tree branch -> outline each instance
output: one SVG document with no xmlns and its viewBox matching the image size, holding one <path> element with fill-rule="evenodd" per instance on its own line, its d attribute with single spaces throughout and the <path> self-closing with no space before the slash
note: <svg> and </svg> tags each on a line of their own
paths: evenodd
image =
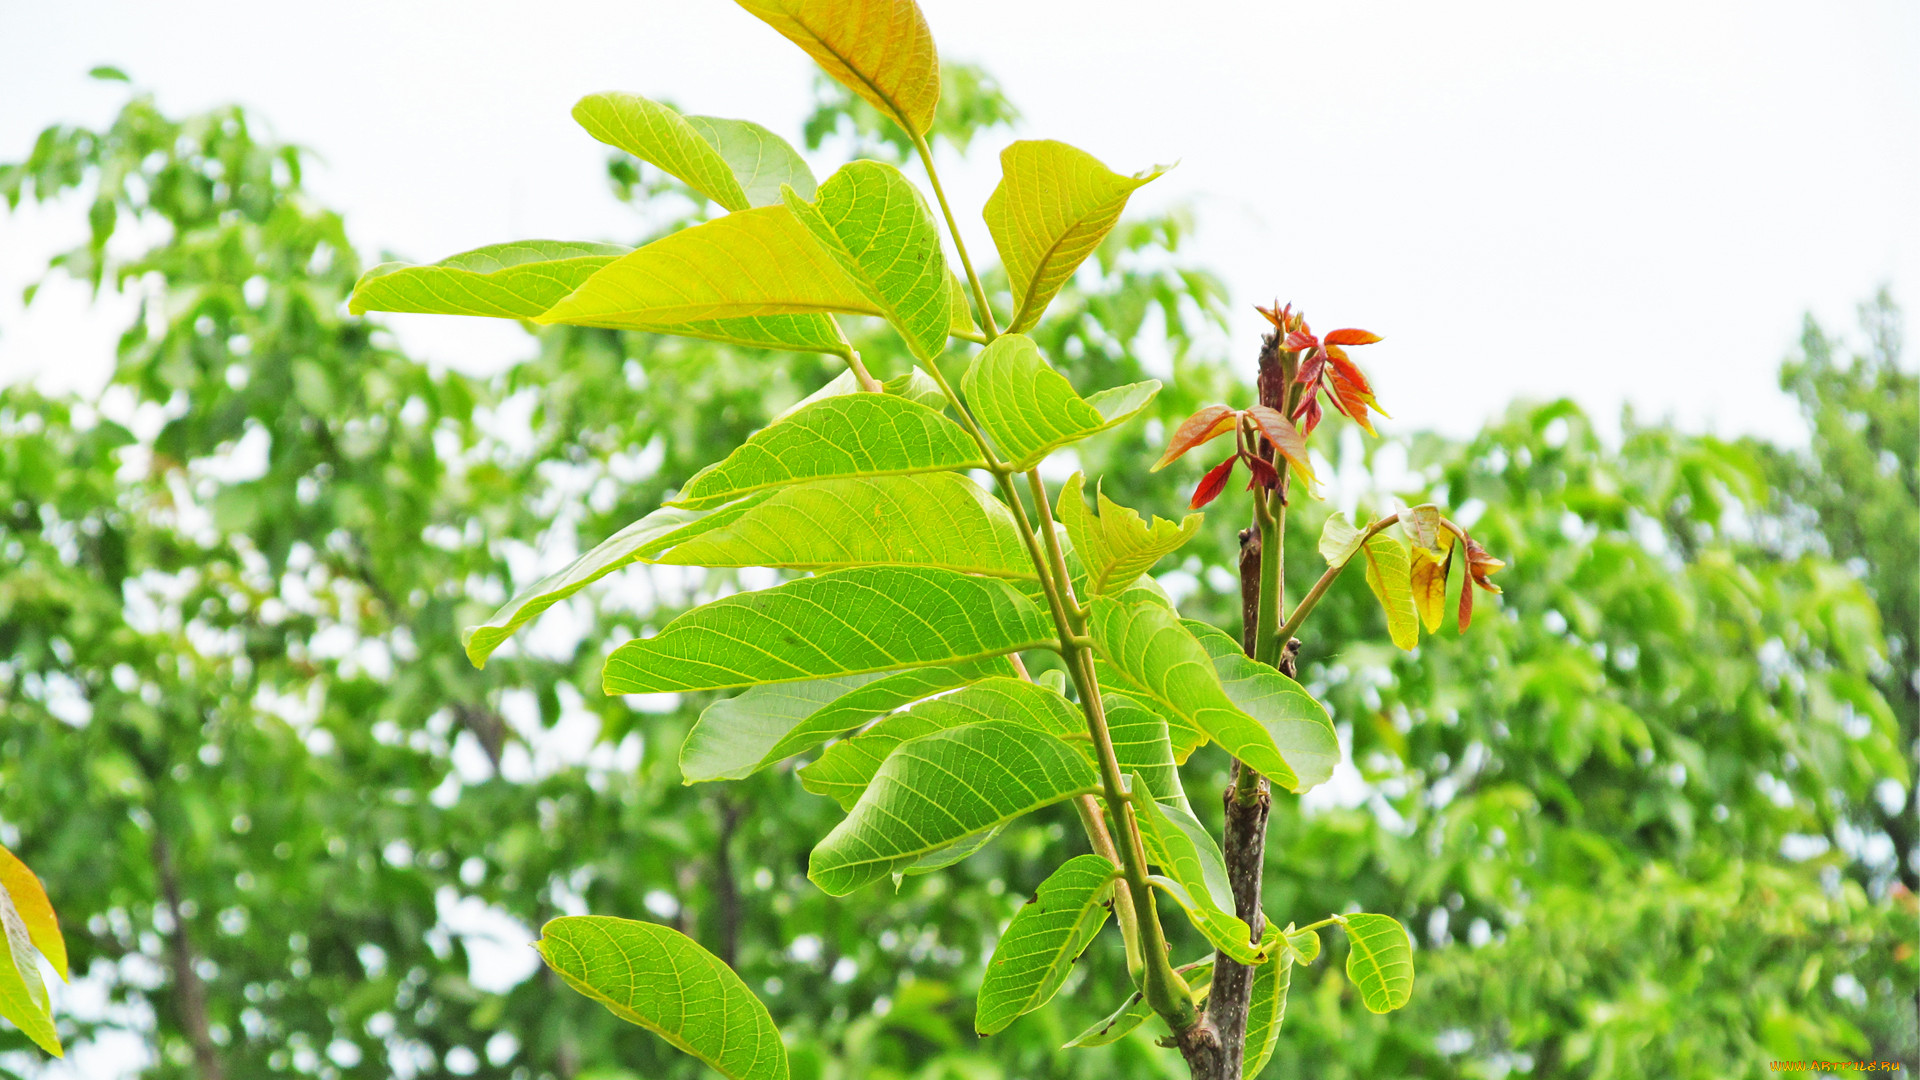
<svg viewBox="0 0 1920 1080">
<path fill-rule="evenodd" d="M 201 1080 L 225 1080 L 224 1068 L 212 1035 L 207 1009 L 206 988 L 196 969 L 197 957 L 190 939 L 179 880 L 171 850 L 156 813 L 152 846 L 152 855 L 163 903 L 174 926 L 166 941 L 166 952 L 177 997 L 178 1019 L 189 1037 Z"/>
</svg>

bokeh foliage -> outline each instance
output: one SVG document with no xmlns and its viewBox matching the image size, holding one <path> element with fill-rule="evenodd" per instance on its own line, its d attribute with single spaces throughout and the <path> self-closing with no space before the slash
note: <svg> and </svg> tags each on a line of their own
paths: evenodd
<svg viewBox="0 0 1920 1080">
<path fill-rule="evenodd" d="M 256 138 L 240 108 L 174 120 L 136 96 L 108 129 L 51 128 L 0 180 L 7 202 L 91 199 L 86 238 L 49 270 L 142 297 L 105 395 L 87 401 L 0 390 L 0 839 L 42 874 L 64 919 L 78 979 L 61 1023 L 70 1046 L 131 1031 L 148 1049 L 141 1076 L 692 1077 L 698 1067 L 510 956 L 551 915 L 589 911 L 670 922 L 733 963 L 793 1039 L 796 1074 L 834 1078 L 1175 1075 L 1182 1066 L 1143 1031 L 1110 1047 L 1068 1053 L 1058 1046 L 1116 1004 L 1072 992 L 985 1044 L 971 1036 L 972 1001 L 995 931 L 1080 842 L 1064 813 L 1043 813 L 949 871 L 833 900 L 805 882 L 805 853 L 840 815 L 781 768 L 717 790 L 681 785 L 676 750 L 705 699 L 605 699 L 598 667 L 611 646 L 755 575 L 642 567 L 550 614 L 533 638 L 472 671 L 457 633 L 530 578 L 650 510 L 695 471 L 836 373 L 830 362 L 636 334 L 559 327 L 529 338 L 529 359 L 490 379 L 427 368 L 341 304 L 362 265 L 340 221 L 302 188 L 303 151 Z M 1422 989 L 1391 1026 L 1362 1009 L 1334 956 L 1297 973 L 1272 1076 L 1751 1076 L 1773 1058 L 1915 1058 L 1914 856 L 1916 385 L 1899 363 L 1898 313 L 1872 304 L 1862 356 L 1812 326 L 1782 378 L 1812 421 L 1810 448 L 1718 440 L 1631 421 L 1615 447 L 1571 404 L 1517 405 L 1472 440 L 1345 441 L 1336 499 L 1474 507 L 1473 532 L 1507 559 L 1506 594 L 1469 632 L 1398 654 L 1356 575 L 1320 606 L 1300 669 L 1354 747 L 1351 798 L 1275 799 L 1267 906 L 1284 920 L 1362 908 L 1393 914 L 1416 933 Z M 1124 222 L 1033 333 L 1082 390 L 1156 375 L 1170 383 L 1141 423 L 1081 446 L 1081 465 L 1122 502 L 1170 515 L 1204 463 L 1147 474 L 1164 428 L 1206 402 L 1248 400 L 1222 353 L 1224 288 L 1179 254 L 1190 223 L 1175 214 Z M 1235 522 L 1218 512 L 1163 579 L 1193 616 L 1236 624 Z M 985 74 L 950 64 L 935 136 L 960 147 L 1017 115 Z M 806 129 L 810 149 L 875 151 L 887 128 L 828 85 Z M 624 157 L 609 164 L 617 192 L 679 222 L 711 209 Z M 1311 540 L 1327 507 L 1301 502 L 1288 565 L 1295 597 L 1317 576 Z M 13 1030 L 0 1033 L 0 1074 L 34 1075 L 39 1061 Z M 855 340 L 883 378 L 908 363 L 890 333 Z M 1104 987 L 1125 979 L 1116 934 L 1083 960 Z M 1188 791 L 1219 791 L 1225 758 L 1202 751 L 1188 767 Z M 484 907 L 510 940 L 490 949 L 469 938 Z"/>
</svg>

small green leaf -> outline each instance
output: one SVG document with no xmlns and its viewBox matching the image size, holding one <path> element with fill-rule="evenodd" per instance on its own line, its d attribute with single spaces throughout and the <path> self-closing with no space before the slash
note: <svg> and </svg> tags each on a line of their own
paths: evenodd
<svg viewBox="0 0 1920 1080">
<path fill-rule="evenodd" d="M 960 473 L 945 472 L 910 475 L 844 477 L 813 481 L 772 490 L 738 515 L 673 548 L 657 560 L 662 564 L 716 567 L 761 566 L 818 570 L 863 565 L 925 565 L 999 577 L 1033 580 L 1037 574 L 1006 506 Z"/>
<path fill-rule="evenodd" d="M 1261 944 L 1270 952 L 1270 961 L 1256 969 L 1248 1003 L 1243 1046 L 1243 1077 L 1252 1080 L 1264 1069 L 1276 1048 L 1283 1020 L 1292 967 L 1296 957 L 1291 947 L 1281 944 L 1282 937 L 1292 938 L 1269 922 Z"/>
<path fill-rule="evenodd" d="M 1348 976 L 1360 991 L 1363 1002 L 1370 1011 L 1379 1014 L 1395 1010 L 1405 1005 L 1410 997 L 1414 979 L 1410 940 L 1404 928 L 1392 917 L 1376 914 L 1355 914 L 1335 917 L 1348 935 L 1350 949 L 1347 964 Z"/>
<path fill-rule="evenodd" d="M 0 882 L 0 1016 L 10 1021 L 49 1054 L 59 1058 L 64 1055 L 51 1014 L 51 1001 L 38 969 L 36 948 L 30 931 L 5 884 Z"/>
<path fill-rule="evenodd" d="M 608 694 L 714 690 L 910 668 L 992 656 L 1050 644 L 1056 632 L 1051 620 L 1032 601 L 1002 581 L 935 568 L 862 567 L 787 582 L 771 589 L 732 595 L 683 613 L 653 637 L 632 640 L 616 649 L 606 664 L 602 682 Z"/>
<path fill-rule="evenodd" d="M 1083 736 L 1084 729 L 1079 710 L 1054 690 L 1013 678 L 991 678 L 887 717 L 854 737 L 834 744 L 817 761 L 799 771 L 804 788 L 813 793 L 835 799 L 845 810 L 853 808 L 892 751 L 902 743 L 939 730 L 988 721 L 1007 721 L 1064 738 Z"/>
<path fill-rule="evenodd" d="M 822 185 L 811 204 L 794 191 L 785 196 L 786 206 L 839 265 L 853 283 L 902 335 L 915 357 L 928 362 L 944 351 L 952 325 L 950 277 L 941 247 L 939 231 L 917 189 L 894 165 L 863 159 L 842 167 Z"/>
<path fill-rule="evenodd" d="M 985 205 L 984 215 L 1011 283 L 1016 311 L 1008 331 L 1023 332 L 1037 324 L 1049 303 L 1114 226 L 1133 191 L 1167 171 L 1163 166 L 1128 177 L 1115 174 L 1092 156 L 1061 141 L 1022 141 L 1013 142 L 1001 154 L 1003 178 Z"/>
<path fill-rule="evenodd" d="M 808 751 L 895 708 L 987 678 L 1012 674 L 1013 669 L 1003 657 L 951 665 L 913 669 L 888 675 L 869 674 L 754 687 L 708 706 L 690 731 L 680 751 L 680 765 L 685 783 L 744 778 L 778 761 Z"/>
<path fill-rule="evenodd" d="M 947 404 L 945 393 L 935 381 L 921 369 L 917 367 L 906 373 L 888 380 L 883 385 L 883 392 L 925 405 L 937 412 L 944 410 Z"/>
<path fill-rule="evenodd" d="M 1247 657 L 1233 637 L 1208 624 L 1193 620 L 1181 622 L 1195 637 L 1212 660 L 1223 691 L 1241 711 L 1261 724 L 1295 775 L 1295 793 L 1306 791 L 1328 779 L 1340 758 L 1337 734 L 1323 705 L 1295 681 L 1269 665 Z"/>
<path fill-rule="evenodd" d="M 613 1015 L 649 1030 L 733 1080 L 784 1080 L 789 1076 L 786 1049 L 766 1008 L 729 967 L 683 934 L 663 926 L 609 917 L 563 917 L 548 922 L 536 947 L 553 970 L 574 989 L 605 1006 Z"/>
<path fill-rule="evenodd" d="M 1012 333 L 1001 336 L 974 358 L 961 382 L 968 404 L 1009 467 L 1020 471 L 1034 467 L 1053 449 L 1088 437 L 1129 419 L 1149 402 L 1161 385 L 1155 380 L 1118 387 L 1083 400 L 1064 377 L 1048 365 L 1031 338 Z"/>
<path fill-rule="evenodd" d="M 689 480 L 673 504 L 693 508 L 713 507 L 752 492 L 799 482 L 839 477 L 893 475 L 984 468 L 977 444 L 959 426 L 930 407 L 890 394 L 855 393 L 825 398 L 792 413 L 781 422 L 759 431 L 722 461 L 702 470 Z"/>
<path fill-rule="evenodd" d="M 611 92 L 585 96 L 574 107 L 573 116 L 594 138 L 625 151 L 665 171 L 729 211 L 779 204 L 783 182 L 810 198 L 815 184 L 806 163 L 790 145 L 757 123 L 695 116 L 683 116 L 668 106 L 635 94 Z"/>
<path fill-rule="evenodd" d="M 1329 515 L 1324 525 L 1317 549 L 1330 567 L 1343 566 L 1360 547 L 1362 532 L 1354 527 L 1344 512 L 1336 511 Z"/>
<path fill-rule="evenodd" d="M 1179 524 L 1154 516 L 1150 527 L 1137 512 L 1098 494 L 1099 516 L 1089 513 L 1082 496 L 1084 476 L 1077 472 L 1067 481 L 1058 500 L 1058 515 L 1087 571 L 1086 586 L 1090 596 L 1124 591 L 1164 557 L 1181 547 L 1196 534 L 1205 516 L 1199 513 L 1189 514 Z"/>
<path fill-rule="evenodd" d="M 524 319 L 540 316 L 600 270 L 632 250 L 612 245 L 541 240 L 497 244 L 456 255 L 426 267 L 387 261 L 368 270 L 358 280 L 348 303 L 351 314 L 373 311 L 467 315 Z"/>
<path fill-rule="evenodd" d="M 913 864 L 924 855 L 1053 803 L 1098 790 L 1098 777 L 1085 755 L 1063 740 L 1014 722 L 991 721 L 944 729 L 901 744 L 889 756 L 849 815 L 814 849 L 809 862 L 809 878 L 831 895 L 843 895 Z"/>
<path fill-rule="evenodd" d="M 940 93 L 940 71 L 936 47 L 924 17 L 914 0 L 739 0 L 741 6 L 802 48 L 832 77 L 912 134 L 924 135 L 931 127 Z"/>
<path fill-rule="evenodd" d="M 1089 854 L 1076 857 L 1059 867 L 1040 885 L 1034 898 L 1018 911 L 997 944 L 987 968 L 978 997 L 975 1027 L 982 1036 L 999 1032 L 1017 1018 L 1045 1004 L 1057 992 L 1075 962 L 1107 920 L 1115 872 L 1113 864 L 1101 856 Z"/>
<path fill-rule="evenodd" d="M 1224 858 L 1209 833 L 1189 811 L 1150 799 L 1134 800 L 1135 813 L 1150 862 L 1159 866 L 1165 876 L 1151 879 L 1184 909 L 1195 926 L 1220 951 L 1241 963 L 1258 964 L 1266 957 L 1266 943 L 1254 944 L 1249 926 L 1233 914 L 1234 900 Z M 1135 776 L 1132 789 L 1145 790 L 1145 779 Z"/>
<path fill-rule="evenodd" d="M 1412 650 L 1418 643 L 1418 622 L 1413 600 L 1409 559 L 1405 548 L 1398 539 L 1380 532 L 1363 544 L 1367 583 L 1382 606 L 1393 643 L 1403 650 Z"/>
</svg>

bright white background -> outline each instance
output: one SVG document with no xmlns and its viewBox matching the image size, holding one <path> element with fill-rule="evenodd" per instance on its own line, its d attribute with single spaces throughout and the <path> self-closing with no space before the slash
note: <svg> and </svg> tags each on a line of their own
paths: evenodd
<svg viewBox="0 0 1920 1080">
<path fill-rule="evenodd" d="M 1021 135 L 1067 138 L 1123 172 L 1178 158 L 1182 166 L 1141 193 L 1142 203 L 1190 203 L 1202 224 L 1194 258 L 1224 274 L 1236 302 L 1236 360 L 1250 357 L 1257 322 L 1248 305 L 1278 297 L 1303 303 L 1320 328 L 1358 324 L 1388 337 L 1365 355 L 1395 426 L 1469 430 L 1511 396 L 1572 395 L 1610 422 L 1622 401 L 1697 427 L 1788 436 L 1800 426 L 1772 377 L 1808 309 L 1833 326 L 1851 326 L 1853 306 L 1885 281 L 1911 303 L 1920 236 L 1920 4 L 1628 1 L 1590 5 L 1078 0 L 923 0 L 945 55 L 986 63 L 1026 114 Z M 796 135 L 812 72 L 798 50 L 724 0 L 552 0 L 539 6 L 488 0 L 347 0 L 325 5 L 179 0 L 165 4 L 0 2 L 0 158 L 18 157 L 47 122 L 105 122 L 125 89 L 84 78 L 92 64 L 119 64 L 174 112 L 237 99 L 326 159 L 312 180 L 321 198 L 344 209 L 359 244 L 424 261 L 503 238 L 631 238 L 639 224 L 605 191 L 602 151 L 566 115 L 580 94 L 611 87 L 670 97 L 693 111 L 754 118 Z M 79 235 L 79 215 L 0 218 L 0 379 L 32 378 L 50 388 L 98 383 L 120 315 L 88 311 L 79 289 L 55 289 L 22 318 L 16 293 L 39 257 Z M 431 359 L 469 370 L 491 370 L 527 349 L 513 326 L 402 316 L 404 339 Z M 979 247 L 988 244 L 976 212 L 998 174 L 989 153 L 952 183 Z"/>
</svg>

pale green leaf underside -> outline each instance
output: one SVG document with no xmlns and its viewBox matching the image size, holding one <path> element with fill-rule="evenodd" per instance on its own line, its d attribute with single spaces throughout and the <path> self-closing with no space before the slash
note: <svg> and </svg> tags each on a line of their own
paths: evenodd
<svg viewBox="0 0 1920 1080">
<path fill-rule="evenodd" d="M 861 159 L 842 167 L 822 185 L 811 203 L 796 191 L 785 196 L 785 204 L 868 299 L 902 335 L 914 356 L 926 362 L 943 352 L 952 326 L 950 280 L 937 228 L 919 191 L 896 167 L 882 162 Z"/>
<path fill-rule="evenodd" d="M 1102 691 L 1110 737 L 1117 761 L 1123 772 L 1140 775 L 1152 799 L 1191 812 L 1182 786 L 1166 719 L 1157 712 L 1121 693 Z"/>
<path fill-rule="evenodd" d="M 959 426 L 928 406 L 890 394 L 854 393 L 825 398 L 790 414 L 782 422 L 761 430 L 721 461 L 691 477 L 674 504 L 689 507 L 711 507 L 751 492 L 808 480 L 858 476 L 900 475 L 984 467 L 977 444 Z"/>
<path fill-rule="evenodd" d="M 70 978 L 67 948 L 59 924 L 59 920 L 40 880 L 27 865 L 4 846 L 0 844 L 0 890 L 8 894 L 33 946 L 46 957 L 57 976 L 64 981 Z"/>
<path fill-rule="evenodd" d="M 662 564 L 719 567 L 762 566 L 821 570 L 863 565 L 923 565 L 1006 578 L 1035 579 L 1036 573 L 1007 507 L 962 474 L 948 472 L 910 475 L 847 477 L 808 482 L 774 490 L 733 519 L 675 547 L 658 560 Z"/>
<path fill-rule="evenodd" d="M 931 126 L 940 95 L 939 64 L 934 40 L 917 4 L 900 0 L 739 0 L 741 6 L 802 48 L 832 77 L 909 131 L 923 135 Z"/>
<path fill-rule="evenodd" d="M 1273 668 L 1247 656 L 1231 636 L 1208 624 L 1190 619 L 1181 622 L 1195 637 L 1212 660 L 1223 691 L 1239 710 L 1261 724 L 1295 775 L 1291 790 L 1301 793 L 1327 780 L 1340 759 L 1338 739 L 1325 708 L 1294 680 Z"/>
<path fill-rule="evenodd" d="M 1347 965 L 1347 973 L 1361 993 L 1363 1004 L 1376 1014 L 1392 1011 L 1404 1006 L 1410 998 L 1414 977 L 1410 941 L 1404 927 L 1391 917 L 1377 914 L 1354 914 L 1337 918 L 1349 937 L 1350 950 Z"/>
<path fill-rule="evenodd" d="M 1011 675 L 1013 670 L 1004 657 L 913 669 L 886 675 L 874 673 L 804 682 L 758 686 L 708 706 L 687 736 L 680 753 L 680 766 L 686 783 L 742 778 L 783 759 L 806 752 L 889 711 L 936 694 L 991 677 Z"/>
<path fill-rule="evenodd" d="M 730 212 L 777 204 L 783 182 L 810 197 L 815 185 L 810 170 L 790 145 L 763 127 L 750 122 L 680 114 L 668 106 L 634 94 L 613 92 L 585 96 L 573 109 L 573 117 L 596 139 L 625 151 L 665 171 Z"/>
<path fill-rule="evenodd" d="M 1096 773 L 1084 754 L 1056 737 L 1013 722 L 993 721 L 944 729 L 901 744 L 890 754 L 853 810 L 811 853 L 808 876 L 827 893 L 841 896 L 912 864 L 922 856 L 1040 808 L 1099 788 Z"/>
<path fill-rule="evenodd" d="M 1211 944 L 1241 963 L 1258 963 L 1265 955 L 1263 947 L 1254 945 L 1248 925 L 1232 914 L 1234 902 L 1224 860 L 1216 844 L 1197 819 L 1184 808 L 1169 806 L 1155 800 L 1136 800 L 1136 813 L 1149 861 L 1159 867 L 1164 875 L 1154 882 L 1175 899 Z M 1135 777 L 1134 786 L 1144 786 L 1145 780 Z"/>
<path fill-rule="evenodd" d="M 1165 172 L 1164 167 L 1130 177 L 1114 173 L 1086 152 L 1054 140 L 1024 140 L 1011 143 L 1001 154 L 1003 177 L 985 206 L 984 215 L 1009 277 L 1016 310 L 1009 331 L 1022 332 L 1037 324 L 1049 303 L 1114 226 L 1133 191 Z"/>
<path fill-rule="evenodd" d="M 648 1029 L 732 1080 L 784 1080 L 789 1076 L 785 1047 L 765 1007 L 729 967 L 683 934 L 663 926 L 607 917 L 564 917 L 548 922 L 536 946 L 551 968 L 575 989 L 603 1005 L 620 1018 Z"/>
<path fill-rule="evenodd" d="M 1066 739 L 1084 735 L 1084 725 L 1079 710 L 1057 692 L 1030 682 L 1004 677 L 984 680 L 885 718 L 854 737 L 832 745 L 817 761 L 799 771 L 803 786 L 810 792 L 835 799 L 845 809 L 853 808 L 892 751 L 901 744 L 939 730 L 988 721 L 1006 721 Z"/>
<path fill-rule="evenodd" d="M 1330 567 L 1343 566 L 1360 547 L 1362 534 L 1348 519 L 1344 512 L 1334 511 L 1325 521 L 1318 544 L 1318 550 Z"/>
<path fill-rule="evenodd" d="M 608 694 L 715 690 L 902 669 L 992 656 L 1051 644 L 1055 631 L 1050 619 L 1030 600 L 1003 581 L 925 567 L 863 567 L 796 580 L 769 589 L 726 597 L 680 615 L 653 637 L 628 641 L 609 657 L 602 681 Z"/>
<path fill-rule="evenodd" d="M 51 1013 L 51 1002 L 38 968 L 38 953 L 26 924 L 8 890 L 0 885 L 0 1015 L 15 1025 L 45 1051 L 57 1057 L 63 1054 Z"/>
<path fill-rule="evenodd" d="M 1164 557 L 1181 547 L 1196 534 L 1205 516 L 1197 513 L 1187 515 L 1179 524 L 1154 516 L 1150 525 L 1136 512 L 1097 493 L 1099 512 L 1097 516 L 1087 509 L 1083 496 L 1084 475 L 1076 472 L 1064 486 L 1058 501 L 1058 516 L 1086 570 L 1085 586 L 1089 595 L 1109 594 L 1127 589 Z"/>
<path fill-rule="evenodd" d="M 357 282 L 349 301 L 349 310 L 356 315 L 371 311 L 464 315 L 527 319 L 543 314 L 591 276 L 632 249 L 612 245 L 544 240 L 530 240 L 492 245 L 450 257 L 429 266 L 387 261 L 366 271 Z"/>
<path fill-rule="evenodd" d="M 1395 645 L 1404 650 L 1411 650 L 1418 645 L 1419 623 L 1412 595 L 1410 562 L 1406 549 L 1397 538 L 1378 533 L 1362 545 L 1367 583 L 1381 605 L 1386 617 L 1391 638 Z"/>
<path fill-rule="evenodd" d="M 1171 717 L 1177 715 L 1220 744 L 1223 749 L 1276 784 L 1293 791 L 1300 781 L 1268 730 L 1236 705 L 1223 688 L 1217 670 L 1207 651 L 1175 614 L 1152 602 L 1123 603 L 1112 597 L 1097 597 L 1092 601 L 1089 630 L 1105 666 L 1119 677 L 1118 689 L 1139 693 Z"/>
<path fill-rule="evenodd" d="M 1040 885 L 1033 900 L 1020 908 L 1000 939 L 989 962 L 977 1000 L 976 1029 L 982 1035 L 997 1033 L 1020 1016 L 1045 1004 L 1056 993 L 1075 962 L 1106 921 L 1109 911 L 1105 904 L 1112 891 L 1115 868 L 1106 858 L 1090 854 L 1076 857 L 1059 867 Z"/>
<path fill-rule="evenodd" d="M 1149 402 L 1160 386 L 1155 379 L 1111 389 L 1083 400 L 1065 378 L 1047 364 L 1033 340 L 1021 334 L 1004 334 L 975 357 L 961 381 L 970 408 L 1005 462 L 1016 471 L 1034 467 L 1055 448 L 1089 437 L 1129 419 Z"/>
</svg>

